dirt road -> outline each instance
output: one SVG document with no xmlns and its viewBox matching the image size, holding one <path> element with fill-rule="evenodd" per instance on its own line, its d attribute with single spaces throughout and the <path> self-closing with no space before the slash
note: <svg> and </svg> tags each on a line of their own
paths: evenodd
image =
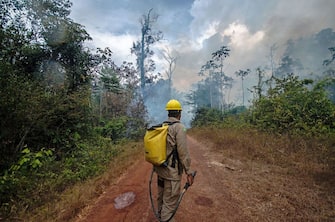
<svg viewBox="0 0 335 222">
<path fill-rule="evenodd" d="M 188 136 L 188 140 L 192 161 L 192 169 L 197 170 L 197 174 L 194 185 L 189 188 L 185 195 L 175 216 L 176 220 L 180 222 L 186 222 L 191 221 L 195 222 L 208 221 L 214 222 L 219 221 L 248 221 L 248 217 L 245 217 L 238 203 L 231 195 L 224 182 L 225 174 L 229 170 L 218 163 L 215 159 L 215 155 L 210 153 L 207 148 L 202 146 L 197 141 Z M 124 221 L 152 222 L 156 221 L 149 200 L 148 183 L 152 167 L 142 159 L 141 159 L 124 173 L 120 178 L 115 185 L 111 186 L 98 200 L 90 210 L 86 216 L 82 216 L 76 222 L 109 222 L 113 221 L 117 222 Z M 130 205 L 122 209 L 115 209 L 114 204 L 114 198 L 126 192 L 134 192 L 136 196 L 134 202 Z"/>
</svg>

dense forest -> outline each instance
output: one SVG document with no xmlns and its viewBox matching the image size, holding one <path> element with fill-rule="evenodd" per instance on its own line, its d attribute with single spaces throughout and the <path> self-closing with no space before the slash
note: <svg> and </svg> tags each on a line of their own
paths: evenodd
<svg viewBox="0 0 335 222">
<path fill-rule="evenodd" d="M 225 60 L 231 53 L 229 47 L 224 45 L 213 52 L 209 52 L 213 59 L 205 62 L 196 74 L 204 77 L 187 93 L 182 93 L 173 88 L 172 82 L 176 58 L 166 52 L 165 58 L 169 65 L 169 70 L 165 70 L 168 78 L 164 78 L 157 70 L 153 58 L 154 44 L 162 39 L 163 33 L 151 27 L 158 18 L 151 9 L 141 17 L 139 39 L 130 49 L 131 53 L 136 56 L 136 64 L 126 61 L 119 65 L 114 63 L 112 50 L 108 48 L 90 49 L 84 44 L 92 39 L 83 26 L 70 19 L 71 2 L 67 0 L 2 0 L 0 11 L 1 20 L 0 35 L 0 119 L 0 181 L 1 215 L 5 217 L 20 210 L 33 208 L 42 204 L 46 201 L 42 194 L 47 190 L 60 192 L 70 185 L 101 173 L 112 157 L 118 154 L 117 144 L 132 140 L 141 139 L 147 124 L 165 118 L 165 113 L 160 113 L 148 106 L 161 106 L 162 101 L 166 101 L 171 98 L 177 98 L 190 108 L 192 115 L 191 127 L 207 125 L 235 127 L 247 126 L 280 135 L 293 135 L 314 138 L 333 138 L 335 130 L 335 71 L 334 67 L 335 51 L 335 32 L 331 29 L 325 29 L 310 38 L 288 41 L 287 48 L 280 62 L 272 67 L 259 66 L 256 70 L 246 69 L 236 70 L 234 79 L 223 71 Z M 230 100 L 229 94 L 237 83 L 242 85 L 242 105 Z M 321 64 L 318 73 L 311 74 L 305 64 L 312 64 L 311 59 Z M 335 167 L 335 149 L 328 150 L 330 167 Z M 256 82 L 252 88 L 243 86 L 247 78 L 251 78 Z M 309 53 L 308 60 L 304 62 L 301 56 Z"/>
</svg>

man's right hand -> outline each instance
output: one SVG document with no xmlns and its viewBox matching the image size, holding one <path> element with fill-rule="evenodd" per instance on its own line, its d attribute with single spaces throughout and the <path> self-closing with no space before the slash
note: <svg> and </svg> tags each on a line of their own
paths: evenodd
<svg viewBox="0 0 335 222">
<path fill-rule="evenodd" d="M 192 185 L 194 181 L 194 177 L 196 173 L 197 172 L 193 172 L 193 173 L 187 175 L 187 182 L 189 185 L 190 187 Z"/>
</svg>

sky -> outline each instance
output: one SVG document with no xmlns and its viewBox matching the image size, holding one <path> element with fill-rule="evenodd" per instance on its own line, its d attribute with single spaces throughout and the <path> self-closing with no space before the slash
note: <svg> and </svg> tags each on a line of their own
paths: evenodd
<svg viewBox="0 0 335 222">
<path fill-rule="evenodd" d="M 122 0 L 72 0 L 73 4 L 70 17 L 76 22 L 82 25 L 94 40 L 87 44 L 93 47 L 110 48 L 113 52 L 114 61 L 119 65 L 123 61 L 135 61 L 135 57 L 130 52 L 131 44 L 140 39 L 141 29 L 140 18 L 151 10 L 159 16 L 153 29 L 163 31 L 164 39 L 154 46 L 156 53 L 154 58 L 157 65 L 157 72 L 164 73 L 168 64 L 162 57 L 162 51 L 168 49 L 171 55 L 177 58 L 176 70 L 173 75 L 173 86 L 180 91 L 190 90 L 192 84 L 200 80 L 198 73 L 200 69 L 211 57 L 211 53 L 220 49 L 224 45 L 229 47 L 231 51 L 230 56 L 224 61 L 224 70 L 227 75 L 233 77 L 238 82 L 235 72 L 241 69 L 249 69 L 254 70 L 260 66 L 270 66 L 270 49 L 275 43 L 276 49 L 273 55 L 274 61 L 279 61 L 285 49 L 285 45 L 289 39 L 298 39 L 313 35 L 326 28 L 331 28 L 335 31 L 335 0 L 329 0 Z M 240 93 L 241 89 L 237 88 L 235 92 L 235 99 L 241 98 Z M 246 81 L 247 86 L 251 87 L 252 78 Z"/>
</svg>

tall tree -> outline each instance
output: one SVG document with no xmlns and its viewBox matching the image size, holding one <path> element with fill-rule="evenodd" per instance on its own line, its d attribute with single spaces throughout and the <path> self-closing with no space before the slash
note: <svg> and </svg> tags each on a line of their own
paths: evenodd
<svg viewBox="0 0 335 222">
<path fill-rule="evenodd" d="M 215 88 L 214 85 L 218 83 L 214 81 L 215 70 L 219 67 L 218 66 L 214 61 L 215 60 L 209 60 L 202 66 L 200 71 L 199 74 L 201 76 L 206 76 L 206 71 L 207 73 L 207 77 L 210 85 L 209 90 L 209 94 L 210 108 L 213 108 L 215 105 L 218 106 L 218 104 L 214 104 L 214 92 Z"/>
<path fill-rule="evenodd" d="M 140 19 L 141 27 L 142 25 L 141 32 L 141 38 L 136 43 L 134 42 L 130 52 L 137 56 L 137 66 L 140 72 L 140 84 L 142 95 L 143 97 L 144 95 L 145 84 L 147 80 L 146 72 L 151 72 L 155 70 L 155 64 L 151 57 L 153 56 L 154 52 L 150 47 L 156 42 L 161 40 L 163 37 L 162 31 L 154 31 L 153 28 L 154 22 L 155 24 L 159 16 L 156 14 L 151 14 L 152 10 L 150 8 L 149 12 Z"/>
<path fill-rule="evenodd" d="M 219 62 L 218 67 L 220 70 L 217 76 L 219 78 L 217 79 L 221 87 L 220 86 L 221 96 L 221 102 L 222 104 L 220 106 L 222 110 L 225 103 L 224 98 L 224 90 L 225 88 L 230 86 L 233 79 L 232 78 L 227 76 L 223 71 L 223 63 L 224 59 L 228 57 L 230 54 L 230 49 L 226 46 L 222 46 L 220 49 L 212 53 L 212 59 L 213 59 L 218 62 Z"/>
<path fill-rule="evenodd" d="M 264 82 L 263 78 L 265 77 L 265 71 L 259 67 L 256 69 L 257 81 L 258 79 L 257 84 L 257 85 L 253 87 L 255 91 L 256 97 L 257 100 L 261 99 L 262 95 Z M 269 78 L 272 79 L 272 77 Z"/>
<path fill-rule="evenodd" d="M 248 70 L 240 70 L 234 73 L 238 76 L 241 77 L 242 89 L 242 103 L 243 107 L 245 105 L 244 98 L 244 78 L 250 73 L 250 69 L 246 69 Z"/>
<path fill-rule="evenodd" d="M 220 49 L 212 53 L 212 58 L 215 60 L 220 62 L 219 66 L 220 70 L 220 73 L 223 74 L 223 60 L 226 58 L 230 55 L 230 48 L 229 50 L 227 46 L 222 46 Z"/>
<path fill-rule="evenodd" d="M 273 44 L 270 48 L 270 52 L 269 56 L 270 64 L 271 75 L 269 79 L 268 81 L 267 79 L 267 83 L 271 89 L 272 85 L 273 79 L 275 76 L 276 63 L 275 60 L 275 52 L 277 49 L 278 48 L 276 44 Z"/>
<path fill-rule="evenodd" d="M 137 92 L 139 80 L 136 70 L 132 63 L 124 61 L 120 66 L 115 64 L 112 58 L 112 51 L 108 48 L 102 49 L 98 49 L 95 55 L 95 59 L 97 63 L 93 71 L 94 80 L 93 83 L 93 105 L 96 116 L 99 116 L 99 120 L 103 122 L 112 119 L 123 118 L 123 120 L 132 121 L 136 119 L 137 124 L 144 120 L 143 114 L 145 114 L 141 99 L 138 98 L 138 92 Z M 142 126 L 136 125 L 137 129 Z"/>
</svg>

